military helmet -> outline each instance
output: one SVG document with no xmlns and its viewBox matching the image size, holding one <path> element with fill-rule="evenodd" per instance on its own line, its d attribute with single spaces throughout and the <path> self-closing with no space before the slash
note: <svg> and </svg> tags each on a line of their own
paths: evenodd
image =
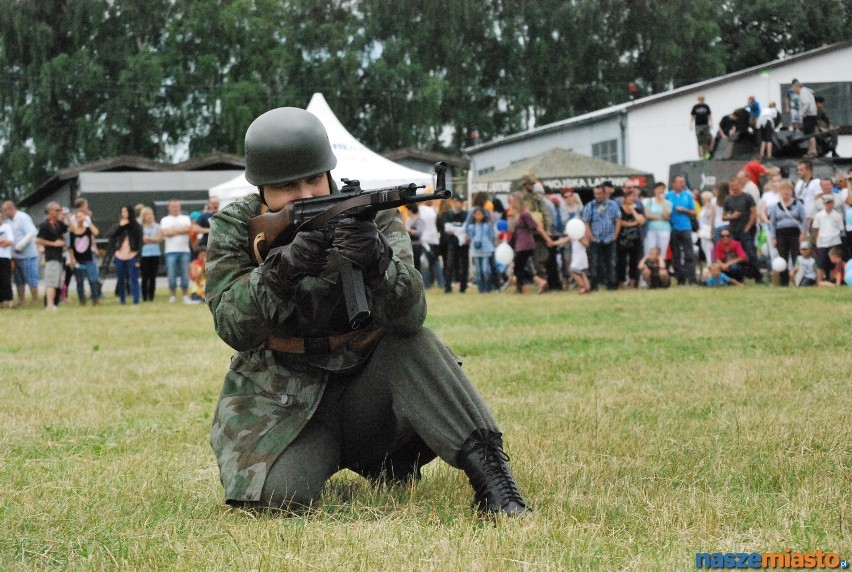
<svg viewBox="0 0 852 572">
<path fill-rule="evenodd" d="M 248 182 L 256 186 L 273 185 L 333 170 L 338 161 L 332 151 L 326 130 L 318 118 L 306 110 L 290 107 L 283 107 L 271 110 L 256 118 L 248 128 L 245 138 L 246 166 L 245 176 Z"/>
</svg>

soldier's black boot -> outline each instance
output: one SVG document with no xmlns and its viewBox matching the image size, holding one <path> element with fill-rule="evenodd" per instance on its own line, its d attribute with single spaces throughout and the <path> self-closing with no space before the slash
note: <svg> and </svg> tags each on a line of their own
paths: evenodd
<svg viewBox="0 0 852 572">
<path fill-rule="evenodd" d="M 468 477 L 475 492 L 474 503 L 480 511 L 497 514 L 501 513 L 511 516 L 525 516 L 531 514 L 531 510 L 527 508 L 508 467 L 509 458 L 502 447 L 502 433 L 483 429 L 476 429 L 465 442 L 458 454 L 457 461 Z"/>
</svg>

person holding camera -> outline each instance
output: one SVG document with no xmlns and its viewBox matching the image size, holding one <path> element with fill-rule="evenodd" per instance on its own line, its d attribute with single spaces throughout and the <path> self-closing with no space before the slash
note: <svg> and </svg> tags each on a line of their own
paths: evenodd
<svg viewBox="0 0 852 572">
<path fill-rule="evenodd" d="M 249 508 L 301 511 L 319 501 L 325 482 L 341 469 L 349 469 L 375 482 L 406 484 L 421 477 L 420 467 L 437 457 L 465 472 L 475 492 L 473 501 L 481 511 L 515 516 L 530 514 L 510 472 L 497 423 L 451 351 L 423 325 L 426 315 L 423 282 L 413 265 L 411 242 L 397 209 L 380 211 L 373 221 L 343 217 L 334 228 L 299 232 L 289 244 L 273 247 L 258 268 L 249 254 L 249 220 L 266 211 L 278 212 L 294 201 L 340 193 L 329 173 L 337 164 L 324 126 L 313 114 L 299 108 L 286 107 L 270 110 L 254 120 L 246 132 L 246 178 L 259 192 L 231 203 L 212 217 L 208 243 L 206 295 L 218 335 L 235 350 L 214 415 L 211 438 L 227 503 Z M 345 261 L 361 270 L 371 318 L 355 329 L 350 326 L 343 293 L 341 271 Z"/>
</svg>

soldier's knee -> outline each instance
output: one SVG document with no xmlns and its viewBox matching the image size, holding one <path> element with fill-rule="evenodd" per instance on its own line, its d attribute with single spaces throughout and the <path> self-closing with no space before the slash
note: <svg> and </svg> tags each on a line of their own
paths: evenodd
<svg viewBox="0 0 852 572">
<path fill-rule="evenodd" d="M 393 332 L 386 334 L 382 339 L 380 346 L 383 350 L 394 352 L 398 352 L 398 355 L 411 355 L 411 349 L 429 347 L 440 344 L 437 338 L 433 332 L 426 328 L 422 328 L 414 334 L 401 334 Z"/>
</svg>

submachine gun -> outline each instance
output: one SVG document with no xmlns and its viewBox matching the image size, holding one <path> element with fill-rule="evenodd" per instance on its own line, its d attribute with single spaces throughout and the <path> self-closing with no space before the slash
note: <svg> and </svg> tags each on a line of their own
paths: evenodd
<svg viewBox="0 0 852 572">
<path fill-rule="evenodd" d="M 411 184 L 372 190 L 361 190 L 360 181 L 342 178 L 344 185 L 338 194 L 302 199 L 289 203 L 279 211 L 266 213 L 249 219 L 249 255 L 256 264 L 261 265 L 271 249 L 288 244 L 302 231 L 322 230 L 332 240 L 337 222 L 345 218 L 374 219 L 379 211 L 422 202 L 449 198 L 451 193 L 446 188 L 446 162 L 437 162 L 434 167 L 436 175 L 436 187 L 434 193 L 417 195 L 417 190 L 426 186 Z M 362 269 L 341 257 L 341 275 L 350 328 L 357 329 L 371 316 L 364 287 Z"/>
</svg>

